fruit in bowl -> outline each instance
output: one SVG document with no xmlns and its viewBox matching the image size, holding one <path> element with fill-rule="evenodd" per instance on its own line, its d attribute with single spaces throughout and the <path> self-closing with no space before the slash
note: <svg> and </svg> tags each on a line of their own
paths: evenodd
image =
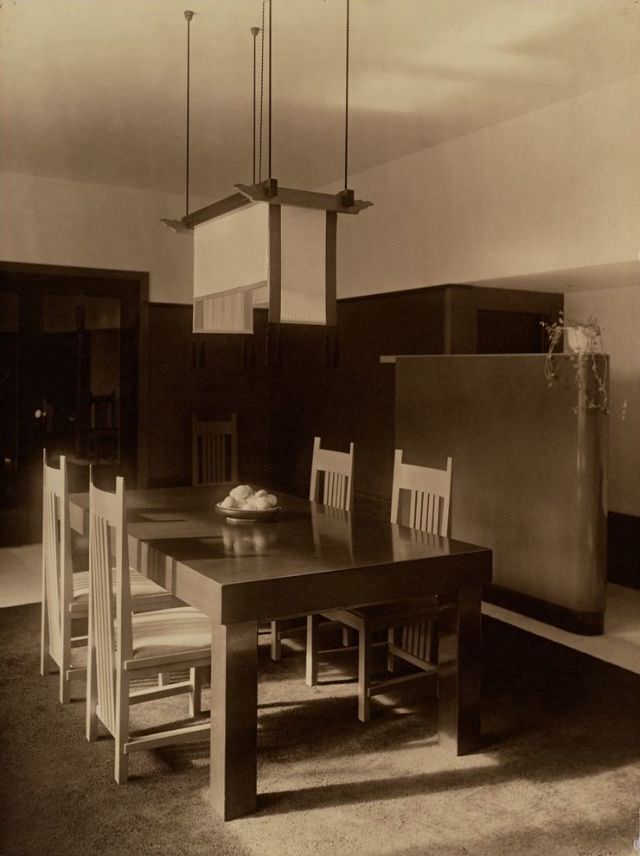
<svg viewBox="0 0 640 856">
<path fill-rule="evenodd" d="M 232 489 L 226 497 L 218 504 L 218 508 L 223 511 L 230 512 L 235 511 L 252 512 L 266 512 L 276 510 L 278 506 L 278 500 L 276 496 L 263 489 L 255 491 L 248 485 L 238 485 Z"/>
</svg>

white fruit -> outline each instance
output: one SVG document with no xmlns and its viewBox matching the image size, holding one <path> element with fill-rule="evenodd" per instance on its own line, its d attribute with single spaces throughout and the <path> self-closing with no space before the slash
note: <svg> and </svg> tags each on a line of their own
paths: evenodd
<svg viewBox="0 0 640 856">
<path fill-rule="evenodd" d="M 247 485 L 238 485 L 230 491 L 229 496 L 236 500 L 240 505 L 253 495 L 253 491 L 251 487 Z"/>
<path fill-rule="evenodd" d="M 268 496 L 268 492 L 263 489 L 259 489 L 261 490 L 256 491 L 254 495 L 257 498 L 266 497 Z"/>
<path fill-rule="evenodd" d="M 267 510 L 270 506 L 267 496 L 263 497 L 256 497 L 252 499 L 252 505 L 255 509 L 260 511 Z"/>
<path fill-rule="evenodd" d="M 220 504 L 222 508 L 229 509 L 233 509 L 237 507 L 237 503 L 235 499 L 229 494 Z"/>
<path fill-rule="evenodd" d="M 277 496 L 276 496 L 272 494 L 268 494 L 267 497 L 268 507 L 276 507 L 278 503 L 278 501 Z"/>
</svg>

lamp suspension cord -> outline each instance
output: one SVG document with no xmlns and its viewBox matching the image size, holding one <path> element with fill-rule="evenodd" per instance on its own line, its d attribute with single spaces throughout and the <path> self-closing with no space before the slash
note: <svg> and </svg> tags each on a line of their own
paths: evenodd
<svg viewBox="0 0 640 856">
<path fill-rule="evenodd" d="M 272 0 L 268 0 L 269 8 L 269 37 L 268 44 L 268 178 L 272 179 Z"/>
<path fill-rule="evenodd" d="M 349 143 L 349 82 L 350 60 L 350 0 L 346 0 L 346 33 L 345 56 L 345 128 L 344 151 L 344 189 L 348 190 L 348 157 L 349 151 L 348 147 Z"/>
<path fill-rule="evenodd" d="M 261 30 L 261 46 L 260 69 L 260 98 L 259 119 L 258 174 L 258 182 L 262 182 L 262 159 L 263 137 L 263 116 L 264 94 L 264 42 L 265 20 L 265 4 L 268 0 L 263 0 L 262 7 Z"/>
<path fill-rule="evenodd" d="M 189 190 L 190 168 L 190 27 L 194 12 L 188 10 L 184 12 L 184 16 L 187 22 L 187 44 L 186 67 L 186 129 L 185 146 L 186 150 L 185 155 L 185 216 L 189 215 Z"/>
<path fill-rule="evenodd" d="M 253 40 L 252 86 L 252 127 L 253 131 L 252 138 L 252 184 L 256 184 L 256 38 L 261 29 L 257 27 L 251 27 L 251 33 Z"/>
</svg>

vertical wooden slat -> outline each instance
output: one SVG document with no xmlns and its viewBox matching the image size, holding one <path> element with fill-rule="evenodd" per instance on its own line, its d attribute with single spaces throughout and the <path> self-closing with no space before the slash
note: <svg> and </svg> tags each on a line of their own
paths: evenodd
<svg viewBox="0 0 640 856">
<path fill-rule="evenodd" d="M 61 621 L 60 584 L 60 573 L 57 544 L 57 524 L 56 499 L 55 492 L 47 488 L 44 493 L 43 511 L 43 536 L 45 541 L 43 548 L 45 582 L 46 588 L 48 625 L 51 653 L 55 661 L 60 665 L 61 655 Z"/>
<path fill-rule="evenodd" d="M 398 523 L 399 503 L 399 495 L 401 487 L 402 455 L 402 450 L 396 449 L 394 456 L 394 468 L 392 484 L 392 497 L 390 523 Z"/>
<path fill-rule="evenodd" d="M 115 725 L 114 669 L 113 656 L 113 610 L 111 574 L 109 556 L 109 532 L 107 522 L 94 513 L 91 519 L 92 525 L 93 551 L 91 555 L 93 562 L 90 567 L 94 597 L 94 621 L 98 694 L 98 705 L 101 718 L 108 729 L 113 733 Z"/>
<path fill-rule="evenodd" d="M 440 526 L 440 510 L 442 501 L 441 497 L 434 497 L 434 509 L 432 527 L 430 531 L 434 534 L 439 534 Z"/>
<path fill-rule="evenodd" d="M 272 204 L 269 207 L 269 265 L 268 269 L 269 303 L 269 322 L 279 324 L 281 320 L 281 292 L 282 284 L 281 280 L 282 260 L 281 235 L 281 206 Z"/>
<path fill-rule="evenodd" d="M 192 428 L 193 440 L 192 445 L 194 460 L 192 468 L 192 478 L 193 484 L 209 484 L 224 481 L 235 481 L 238 475 L 237 421 L 235 414 L 228 420 L 209 422 L 202 422 L 193 417 Z"/>
<path fill-rule="evenodd" d="M 419 639 L 420 637 L 419 655 L 421 659 L 426 660 L 427 656 L 427 627 L 426 623 L 422 622 L 419 626 Z"/>
<path fill-rule="evenodd" d="M 326 324 L 330 327 L 337 325 L 337 309 L 336 305 L 337 291 L 337 212 L 326 211 L 325 270 L 325 298 Z"/>
<path fill-rule="evenodd" d="M 415 528 L 416 524 L 416 514 L 417 496 L 415 491 L 411 491 L 410 501 L 409 516 L 409 525 Z"/>
</svg>

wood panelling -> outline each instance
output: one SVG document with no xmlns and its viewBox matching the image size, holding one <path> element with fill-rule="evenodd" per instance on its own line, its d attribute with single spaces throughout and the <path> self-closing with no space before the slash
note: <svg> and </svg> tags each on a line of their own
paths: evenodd
<svg viewBox="0 0 640 856">
<path fill-rule="evenodd" d="M 638 589 L 640 589 L 640 518 L 630 515 L 613 512 L 608 514 L 608 556 L 608 581 Z"/>
<path fill-rule="evenodd" d="M 337 307 L 337 331 L 322 326 L 268 325 L 266 309 L 254 311 L 254 336 L 191 333 L 191 305 L 151 304 L 150 309 L 150 394 L 151 412 L 149 486 L 188 484 L 190 479 L 190 429 L 192 412 L 209 419 L 238 415 L 240 479 L 252 477 L 276 489 L 307 495 L 314 435 L 320 436 L 325 447 L 347 451 L 351 441 L 355 444 L 355 503 L 386 507 L 390 495 L 394 442 L 394 366 L 380 364 L 381 354 L 435 354 L 472 351 L 476 349 L 478 309 L 497 312 L 505 308 L 504 324 L 509 326 L 509 311 L 527 312 L 527 293 L 453 285 L 338 300 Z M 561 295 L 534 295 L 530 307 L 534 325 L 563 305 Z"/>
</svg>

